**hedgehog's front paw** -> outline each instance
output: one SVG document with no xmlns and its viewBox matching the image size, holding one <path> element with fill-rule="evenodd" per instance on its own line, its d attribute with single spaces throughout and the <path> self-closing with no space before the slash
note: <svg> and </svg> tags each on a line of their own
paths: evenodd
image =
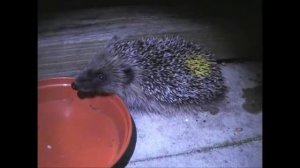
<svg viewBox="0 0 300 168">
<path fill-rule="evenodd" d="M 219 111 L 218 107 L 211 105 L 203 105 L 202 108 L 203 110 L 208 112 L 213 115 L 215 115 L 220 112 Z"/>
</svg>

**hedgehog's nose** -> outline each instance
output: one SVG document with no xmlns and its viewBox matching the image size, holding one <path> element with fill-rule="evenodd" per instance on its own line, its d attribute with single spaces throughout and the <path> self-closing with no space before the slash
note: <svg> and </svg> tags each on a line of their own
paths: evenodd
<svg viewBox="0 0 300 168">
<path fill-rule="evenodd" d="M 75 81 L 74 83 L 73 81 L 71 85 L 72 89 L 77 90 L 77 85 L 76 87 Z"/>
</svg>

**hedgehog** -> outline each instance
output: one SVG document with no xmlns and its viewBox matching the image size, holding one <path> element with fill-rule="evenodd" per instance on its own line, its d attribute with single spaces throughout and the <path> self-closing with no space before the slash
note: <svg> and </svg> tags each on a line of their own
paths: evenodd
<svg viewBox="0 0 300 168">
<path fill-rule="evenodd" d="M 161 114 L 174 113 L 181 111 L 196 113 L 213 104 L 217 99 L 223 95 L 226 89 L 221 71 L 211 51 L 205 47 L 192 41 L 188 41 L 179 36 L 147 37 L 131 40 L 122 39 L 115 35 L 108 43 L 88 64 L 76 77 L 72 84 L 72 88 L 81 93 L 112 94 L 116 94 L 123 99 L 130 111 L 141 111 L 147 113 L 156 113 Z"/>
</svg>

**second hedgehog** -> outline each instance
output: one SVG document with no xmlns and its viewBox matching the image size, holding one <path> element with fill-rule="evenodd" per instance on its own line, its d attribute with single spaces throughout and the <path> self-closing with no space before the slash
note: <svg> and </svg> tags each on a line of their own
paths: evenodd
<svg viewBox="0 0 300 168">
<path fill-rule="evenodd" d="M 81 92 L 98 93 L 114 93 L 119 95 L 125 102 L 131 111 L 155 112 L 156 113 L 172 113 L 176 111 L 197 112 L 201 110 L 201 108 L 210 104 L 220 96 L 224 94 L 225 89 L 223 77 L 220 69 L 214 60 L 212 53 L 201 45 L 185 40 L 179 37 L 156 37 L 146 38 L 139 40 L 120 40 L 115 36 L 108 44 L 88 65 L 76 78 L 72 85 L 74 89 Z"/>
</svg>

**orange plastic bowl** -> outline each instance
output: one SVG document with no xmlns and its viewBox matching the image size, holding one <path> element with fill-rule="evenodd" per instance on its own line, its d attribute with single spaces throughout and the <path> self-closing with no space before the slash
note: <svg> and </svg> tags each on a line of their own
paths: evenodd
<svg viewBox="0 0 300 168">
<path fill-rule="evenodd" d="M 38 167 L 111 167 L 117 163 L 128 147 L 132 134 L 132 124 L 130 115 L 120 98 L 115 95 L 81 99 L 77 96 L 77 92 L 70 87 L 74 79 L 66 77 L 55 78 L 39 80 L 38 85 Z"/>
</svg>

